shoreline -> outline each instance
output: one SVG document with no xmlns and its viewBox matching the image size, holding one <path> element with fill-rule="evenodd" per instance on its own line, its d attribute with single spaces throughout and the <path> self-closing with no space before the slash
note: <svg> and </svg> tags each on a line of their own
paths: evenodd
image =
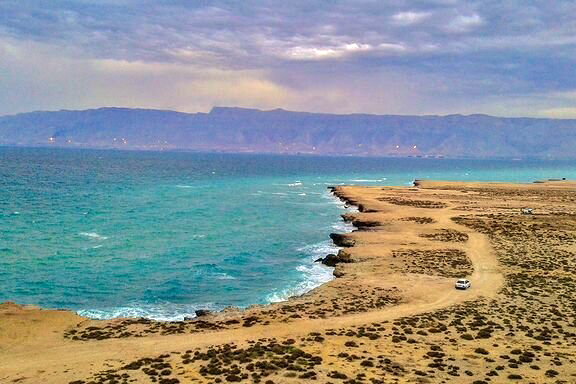
<svg viewBox="0 0 576 384">
<path fill-rule="evenodd" d="M 184 314 L 182 319 L 162 319 L 150 317 L 146 315 L 138 316 L 117 316 L 105 317 L 91 316 L 80 313 L 83 312 L 96 312 L 100 310 L 81 309 L 57 308 L 45 307 L 38 304 L 22 304 L 9 299 L 3 302 L 0 302 L 0 306 L 6 304 L 13 307 L 20 307 L 24 309 L 30 309 L 46 311 L 69 312 L 87 321 L 101 321 L 128 320 L 134 320 L 143 319 L 161 323 L 178 323 L 184 321 L 192 321 L 197 318 L 192 313 Z M 300 293 L 293 294 L 281 300 L 270 300 L 269 298 L 274 295 L 284 291 L 280 288 L 271 291 L 265 295 L 266 303 L 254 303 L 243 306 L 228 306 L 218 309 L 203 308 L 202 306 L 197 306 L 196 311 L 215 314 L 234 311 L 241 312 L 252 307 L 259 307 L 287 302 L 294 298 L 296 298 L 306 294 L 333 280 L 336 277 L 332 275 L 333 267 L 322 264 L 323 267 L 329 269 L 331 279 L 322 282 L 321 284 Z M 341 218 L 346 214 L 353 212 L 350 208 L 346 206 L 346 202 L 339 198 L 330 191 L 331 187 L 327 187 L 327 196 L 340 206 L 340 209 L 345 212 L 339 215 L 340 219 L 332 224 L 332 228 L 339 223 L 348 228 L 338 232 L 348 233 L 357 229 L 354 226 Z M 312 261 L 305 266 L 312 268 L 319 265 L 314 259 L 318 259 L 317 255 L 310 253 L 308 258 Z M 328 238 L 326 241 L 330 241 L 332 247 L 336 253 L 341 249 Z M 311 248 L 320 243 L 313 243 L 300 248 Z M 315 280 L 309 277 L 310 278 L 299 283 L 313 282 Z M 325 252 L 322 257 L 326 256 L 329 253 Z M 134 308 L 136 312 L 140 308 Z"/>
<path fill-rule="evenodd" d="M 261 304 L 255 303 L 244 306 L 229 306 L 216 310 L 199 307 L 196 311 L 202 312 L 204 315 L 208 313 L 215 314 L 234 311 L 239 312 L 245 311 L 251 307 L 260 307 L 282 303 L 285 303 L 293 299 L 307 294 L 336 278 L 332 273 L 334 268 L 317 261 L 320 259 L 311 253 L 308 258 L 312 261 L 307 266 L 312 268 L 320 265 L 324 268 L 329 269 L 331 279 L 324 281 L 320 284 L 301 293 L 293 294 L 281 300 L 270 300 L 269 298 L 277 293 L 283 293 L 282 289 L 276 289 L 265 295 L 267 302 Z M 36 304 L 23 304 L 9 300 L 0 303 L 0 306 L 5 305 L 20 307 L 24 309 L 30 309 L 46 311 L 69 312 L 87 321 L 101 321 L 128 320 L 134 320 L 143 319 L 161 323 L 178 323 L 184 321 L 194 321 L 197 317 L 184 315 L 184 319 L 179 320 L 159 319 L 144 316 L 119 316 L 104 318 L 106 317 L 93 317 L 82 314 L 79 312 L 90 312 L 95 310 L 83 309 L 77 310 L 65 308 L 54 308 L 46 307 Z M 332 187 L 327 187 L 328 196 L 341 206 L 341 210 L 345 212 L 339 215 L 340 219 L 331 226 L 334 227 L 338 224 L 343 224 L 344 229 L 337 231 L 344 234 L 352 232 L 358 229 L 351 223 L 342 218 L 348 213 L 354 213 L 354 208 L 347 206 L 345 201 L 332 193 Z M 330 241 L 335 254 L 342 248 L 338 246 L 328 238 L 326 241 Z M 314 243 L 300 248 L 310 248 L 320 243 Z M 328 253 L 324 252 L 321 258 L 325 257 Z M 302 282 L 312 282 L 313 278 Z"/>
<path fill-rule="evenodd" d="M 575 298 L 576 281 L 571 274 L 576 268 L 576 183 L 565 181 L 527 184 L 420 181 L 416 187 L 334 187 L 335 193 L 349 204 L 357 205 L 360 212 L 341 215 L 358 229 L 334 238 L 342 247 L 334 272 L 341 276 L 304 294 L 280 303 L 215 313 L 187 322 L 160 323 L 138 319 L 86 320 L 62 311 L 24 309 L 0 304 L 0 355 L 7 367 L 0 367 L 0 380 L 17 380 L 24 383 L 45 382 L 103 382 L 114 374 L 146 382 L 152 378 L 146 358 L 158 359 L 171 368 L 164 378 L 184 383 L 231 381 L 288 383 L 297 382 L 337 382 L 354 379 L 358 383 L 394 382 L 475 381 L 509 382 L 523 379 L 539 382 L 555 379 L 574 380 L 569 368 L 576 363 L 576 325 L 570 304 Z M 473 288 L 462 292 L 453 289 L 457 277 L 469 277 Z M 249 361 L 237 360 L 232 350 L 255 354 L 249 360 L 260 365 L 251 368 Z M 298 351 L 302 359 L 296 366 L 285 357 Z M 196 357 L 211 352 L 212 364 Z M 527 206 L 534 209 L 534 214 L 521 214 L 520 209 Z M 226 361 L 232 359 L 238 368 L 231 369 Z M 259 356 L 254 349 L 270 351 Z M 529 316 L 518 308 L 531 309 Z"/>
</svg>

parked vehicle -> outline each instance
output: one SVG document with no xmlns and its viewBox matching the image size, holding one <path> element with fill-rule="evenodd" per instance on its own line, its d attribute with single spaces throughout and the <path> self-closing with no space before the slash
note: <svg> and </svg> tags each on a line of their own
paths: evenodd
<svg viewBox="0 0 576 384">
<path fill-rule="evenodd" d="M 458 289 L 463 289 L 463 290 L 467 289 L 471 287 L 471 283 L 469 280 L 465 279 L 458 279 L 456 283 L 455 284 L 455 288 Z"/>
</svg>

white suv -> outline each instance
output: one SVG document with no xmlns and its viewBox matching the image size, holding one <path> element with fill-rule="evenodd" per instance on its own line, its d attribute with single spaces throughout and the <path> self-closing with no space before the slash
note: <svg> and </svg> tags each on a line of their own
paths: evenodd
<svg viewBox="0 0 576 384">
<path fill-rule="evenodd" d="M 471 287 L 471 284 L 469 280 L 465 279 L 458 279 L 456 283 L 455 284 L 455 288 L 458 289 L 467 289 Z"/>
</svg>

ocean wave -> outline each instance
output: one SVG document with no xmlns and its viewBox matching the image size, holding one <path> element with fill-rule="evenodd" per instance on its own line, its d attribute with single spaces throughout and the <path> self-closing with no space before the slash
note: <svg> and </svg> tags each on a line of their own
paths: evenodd
<svg viewBox="0 0 576 384">
<path fill-rule="evenodd" d="M 107 236 L 103 236 L 95 232 L 80 232 L 79 235 L 92 239 L 97 240 L 105 240 L 109 238 Z"/>
<path fill-rule="evenodd" d="M 316 186 L 320 185 L 325 186 L 337 186 L 346 185 L 346 183 L 344 182 L 324 182 L 320 183 L 315 183 L 312 185 Z"/>
<path fill-rule="evenodd" d="M 319 257 L 323 257 L 330 253 L 337 253 L 340 248 L 335 246 L 331 240 L 326 240 L 321 242 L 313 244 L 303 246 L 298 248 L 297 251 L 311 256 L 312 261 L 317 259 Z"/>
<path fill-rule="evenodd" d="M 179 184 L 181 185 L 177 185 L 173 186 L 176 188 L 185 189 L 194 189 L 203 188 L 207 186 L 205 185 L 195 185 Z"/>
<path fill-rule="evenodd" d="M 353 179 L 349 181 L 356 182 L 383 182 L 387 180 L 387 178 L 383 178 L 379 179 Z"/>
<path fill-rule="evenodd" d="M 236 278 L 232 276 L 225 273 L 215 273 L 214 276 L 216 279 L 221 280 L 235 280 Z"/>
<path fill-rule="evenodd" d="M 343 221 L 332 225 L 332 229 L 336 230 L 336 231 L 348 233 L 353 231 L 354 229 L 354 227 L 352 223 Z"/>
<path fill-rule="evenodd" d="M 297 180 L 291 183 L 278 184 L 274 184 L 272 185 L 280 186 L 284 186 L 295 187 L 302 186 L 303 184 L 301 181 Z"/>
<path fill-rule="evenodd" d="M 199 309 L 206 309 L 212 311 L 222 310 L 223 308 L 212 303 L 198 304 L 199 305 L 187 304 L 161 303 L 156 304 L 134 303 L 133 305 L 96 309 L 88 309 L 75 311 L 77 314 L 84 317 L 100 320 L 107 320 L 117 318 L 145 318 L 160 321 L 182 321 L 186 318 L 191 318 L 196 317 L 195 311 Z"/>
<path fill-rule="evenodd" d="M 348 204 L 332 194 L 327 191 L 322 194 L 322 198 L 326 199 L 327 200 L 332 204 L 336 205 L 342 209 L 348 212 L 359 212 L 357 207 L 348 205 Z"/>
<path fill-rule="evenodd" d="M 314 289 L 329 281 L 333 280 L 332 268 L 330 268 L 320 264 L 315 264 L 311 265 L 299 265 L 296 269 L 304 275 L 304 280 L 303 280 L 292 286 L 274 291 L 265 298 L 267 302 L 272 303 L 285 301 L 292 297 L 301 295 Z"/>
<path fill-rule="evenodd" d="M 331 240 L 326 240 L 321 242 L 301 247 L 296 250 L 309 255 L 309 260 L 306 264 L 302 264 L 295 268 L 302 274 L 302 279 L 295 284 L 285 288 L 275 290 L 266 296 L 266 301 L 270 303 L 274 303 L 288 300 L 289 298 L 302 295 L 334 279 L 333 272 L 333 268 L 327 267 L 320 263 L 315 262 L 318 258 L 322 258 L 331 253 L 336 255 L 340 248 L 334 245 Z"/>
<path fill-rule="evenodd" d="M 298 296 L 310 291 L 329 281 L 334 280 L 333 269 L 315 262 L 318 258 L 322 258 L 329 254 L 336 254 L 340 249 L 330 240 L 325 240 L 318 243 L 303 246 L 297 249 L 298 252 L 304 253 L 309 255 L 310 263 L 300 265 L 296 269 L 302 273 L 303 279 L 299 282 L 292 286 L 274 291 L 267 295 L 266 300 L 271 303 L 279 302 L 287 300 L 291 297 Z M 332 225 L 332 228 L 340 232 L 351 232 L 354 228 L 352 224 L 347 222 L 342 221 Z M 339 205 L 343 210 L 352 211 L 356 208 L 350 208 L 337 198 L 326 192 L 323 195 Z"/>
</svg>

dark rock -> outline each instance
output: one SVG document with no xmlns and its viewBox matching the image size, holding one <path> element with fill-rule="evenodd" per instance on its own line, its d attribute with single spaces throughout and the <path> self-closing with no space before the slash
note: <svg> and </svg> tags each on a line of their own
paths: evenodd
<svg viewBox="0 0 576 384">
<path fill-rule="evenodd" d="M 352 223 L 354 226 L 360 230 L 365 230 L 366 228 L 370 228 L 379 226 L 383 225 L 378 221 L 368 220 L 353 220 Z"/>
<path fill-rule="evenodd" d="M 353 222 L 355 219 L 355 214 L 349 213 L 344 213 L 346 214 L 342 214 L 341 216 L 344 222 Z"/>
<path fill-rule="evenodd" d="M 346 251 L 344 250 L 340 250 L 338 253 L 337 257 L 338 257 L 340 263 L 352 263 L 353 261 L 350 254 Z"/>
<path fill-rule="evenodd" d="M 322 264 L 326 265 L 330 267 L 335 267 L 338 262 L 340 262 L 340 260 L 338 256 L 334 254 L 328 254 L 325 258 L 321 259 Z"/>
<path fill-rule="evenodd" d="M 338 254 L 339 255 L 332 254 L 328 254 L 325 258 L 321 259 L 321 262 L 325 265 L 332 267 L 334 267 L 339 263 L 351 263 L 352 261 L 350 254 L 342 250 L 340 250 Z"/>
<path fill-rule="evenodd" d="M 339 268 L 335 268 L 335 270 L 333 272 L 333 276 L 335 276 L 337 278 L 341 277 L 345 275 L 343 271 Z"/>
<path fill-rule="evenodd" d="M 211 312 L 210 310 L 200 309 L 201 310 L 196 310 L 195 313 L 197 317 L 206 316 L 210 314 Z"/>
<path fill-rule="evenodd" d="M 330 233 L 330 237 L 336 246 L 345 247 L 350 247 L 354 246 L 355 242 L 355 240 L 350 238 L 345 234 Z"/>
<path fill-rule="evenodd" d="M 359 212 L 366 213 L 378 212 L 378 210 L 369 208 L 366 208 L 364 205 L 360 204 L 359 203 L 358 208 Z"/>
</svg>

